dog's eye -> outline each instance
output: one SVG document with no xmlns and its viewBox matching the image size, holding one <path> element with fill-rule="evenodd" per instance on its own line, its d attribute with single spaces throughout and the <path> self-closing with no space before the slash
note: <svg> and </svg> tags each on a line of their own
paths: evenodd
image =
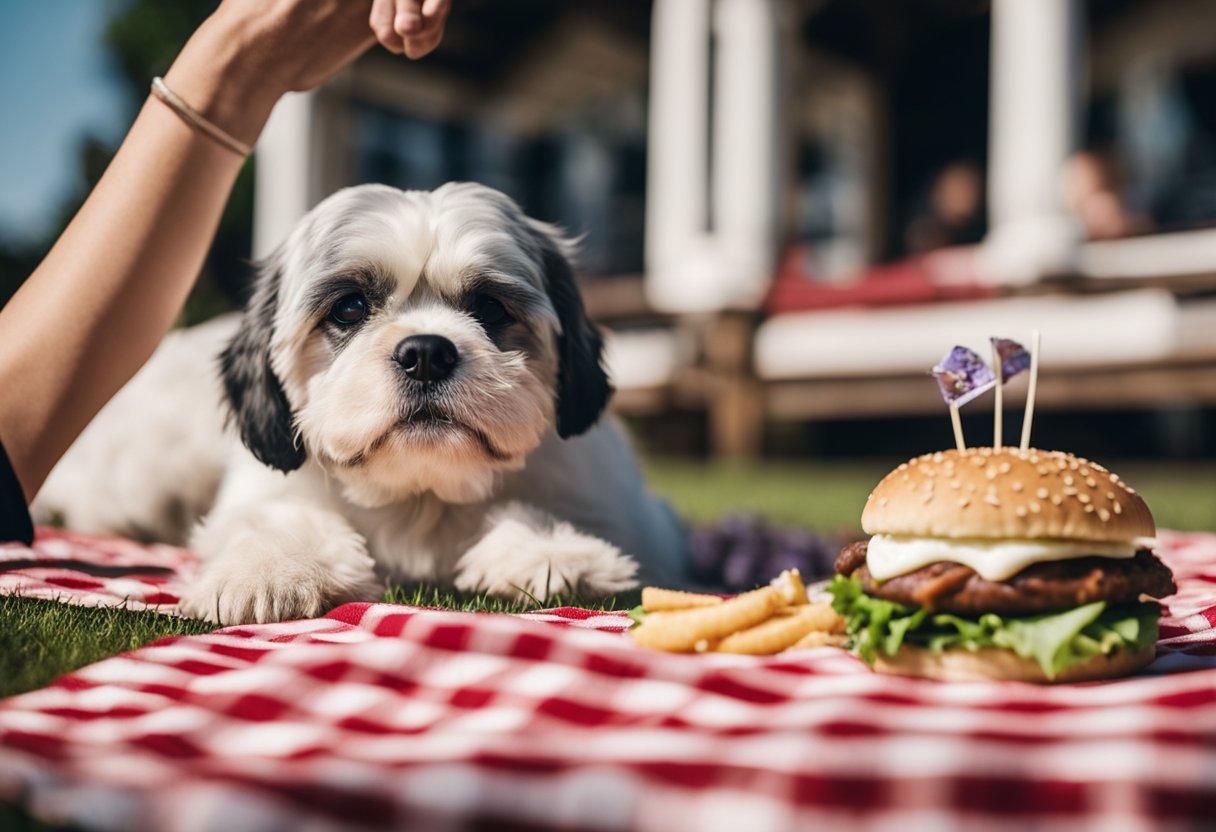
<svg viewBox="0 0 1216 832">
<path fill-rule="evenodd" d="M 330 320 L 337 324 L 344 326 L 350 326 L 361 322 L 367 317 L 367 306 L 365 298 L 361 294 L 354 293 L 341 297 L 330 309 Z"/>
<path fill-rule="evenodd" d="M 508 321 L 508 314 L 502 303 L 492 297 L 484 295 L 479 295 L 473 301 L 470 312 L 483 326 L 491 326 L 503 324 Z"/>
</svg>

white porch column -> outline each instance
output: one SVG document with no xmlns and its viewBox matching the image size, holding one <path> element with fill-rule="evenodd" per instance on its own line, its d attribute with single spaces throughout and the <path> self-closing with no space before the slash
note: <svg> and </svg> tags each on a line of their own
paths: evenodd
<svg viewBox="0 0 1216 832">
<path fill-rule="evenodd" d="M 777 0 L 717 0 L 714 26 L 716 41 L 712 159 L 712 226 L 717 245 L 715 260 L 718 266 L 715 307 L 728 306 L 752 307 L 761 299 L 771 280 L 776 257 L 778 190 L 778 99 L 780 86 Z"/>
<path fill-rule="evenodd" d="M 646 289 L 650 301 L 658 308 L 671 311 L 686 311 L 687 302 L 699 289 L 694 276 L 686 270 L 691 249 L 706 236 L 708 205 L 708 129 L 710 0 L 655 0 L 652 13 L 648 139 L 647 197 L 645 228 Z"/>
<path fill-rule="evenodd" d="M 318 191 L 319 174 L 314 149 L 318 139 L 314 116 L 316 93 L 289 93 L 278 102 L 256 146 L 256 170 L 254 202 L 253 254 L 256 259 L 266 256 L 284 239 L 294 225 L 322 196 Z"/>
<path fill-rule="evenodd" d="M 1075 146 L 1079 112 L 1080 9 L 1076 0 L 993 0 L 992 9 L 988 196 L 990 231 L 984 245 L 983 268 L 1000 282 L 1027 283 L 1052 273 L 1072 268 L 1080 239 L 1080 224 L 1067 212 L 1062 198 L 1061 169 Z"/>
</svg>

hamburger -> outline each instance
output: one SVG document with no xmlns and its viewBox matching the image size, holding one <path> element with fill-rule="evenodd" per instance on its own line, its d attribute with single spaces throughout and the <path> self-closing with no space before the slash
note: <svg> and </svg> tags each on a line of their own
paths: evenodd
<svg viewBox="0 0 1216 832">
<path fill-rule="evenodd" d="M 854 650 L 877 671 L 947 680 L 999 679 L 1032 682 L 1075 682 L 1123 676 L 1142 668 L 1154 659 L 1160 610 L 1156 600 L 1176 591 L 1171 571 L 1152 552 L 1156 530 L 1149 508 L 1135 491 L 1102 466 L 1066 453 L 1015 449 L 975 448 L 924 455 L 902 464 L 879 482 L 868 499 L 860 522 L 869 539 L 845 546 L 835 561 L 836 575 L 830 587 L 835 610 L 844 617 Z"/>
</svg>

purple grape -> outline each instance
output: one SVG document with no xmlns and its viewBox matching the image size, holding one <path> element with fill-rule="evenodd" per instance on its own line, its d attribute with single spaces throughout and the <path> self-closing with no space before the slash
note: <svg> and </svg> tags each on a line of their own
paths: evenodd
<svg viewBox="0 0 1216 832">
<path fill-rule="evenodd" d="M 774 551 L 767 560 L 759 577 L 760 581 L 765 582 L 770 581 L 786 569 L 796 569 L 805 577 L 807 573 L 805 552 L 788 548 L 779 548 Z"/>
<path fill-rule="evenodd" d="M 690 565 L 694 574 L 698 576 L 713 576 L 719 571 L 725 550 L 721 533 L 714 529 L 702 529 L 693 533 L 689 542 Z"/>
<path fill-rule="evenodd" d="M 728 555 L 723 567 L 721 582 L 725 588 L 731 591 L 739 591 L 753 588 L 757 564 L 754 552 L 741 548 L 737 548 Z"/>
<path fill-rule="evenodd" d="M 771 579 L 785 569 L 797 568 L 808 581 L 830 576 L 841 542 L 833 536 L 824 536 L 800 529 L 777 526 L 756 515 L 732 514 L 694 531 L 690 538 L 691 568 L 696 579 L 705 585 L 735 592 L 748 590 Z"/>
</svg>

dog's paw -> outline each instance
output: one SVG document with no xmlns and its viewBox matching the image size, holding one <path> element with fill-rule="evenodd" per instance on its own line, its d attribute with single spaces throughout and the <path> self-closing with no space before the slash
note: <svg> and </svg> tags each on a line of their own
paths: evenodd
<svg viewBox="0 0 1216 832">
<path fill-rule="evenodd" d="M 375 601 L 381 596 L 383 589 L 373 570 L 373 562 L 359 542 L 357 550 L 347 550 L 332 558 L 316 551 L 294 551 L 290 540 L 278 539 L 262 534 L 235 537 L 220 556 L 207 563 L 193 585 L 182 597 L 181 610 L 184 614 L 221 624 L 265 623 L 319 616 L 334 606 L 351 601 Z"/>
<path fill-rule="evenodd" d="M 534 600 L 544 603 L 556 595 L 597 596 L 609 595 L 636 587 L 637 563 L 610 543 L 578 531 L 567 523 L 561 522 L 545 527 L 513 517 L 499 519 L 482 538 L 462 556 L 457 566 L 456 587 L 464 591 L 475 591 L 516 600 Z"/>
</svg>

